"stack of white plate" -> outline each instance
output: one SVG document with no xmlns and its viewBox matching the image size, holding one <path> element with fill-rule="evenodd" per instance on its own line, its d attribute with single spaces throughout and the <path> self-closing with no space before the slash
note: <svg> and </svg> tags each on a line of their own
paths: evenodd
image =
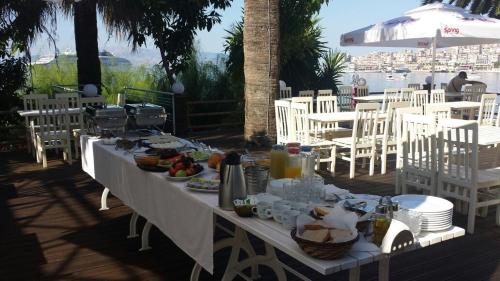
<svg viewBox="0 0 500 281">
<path fill-rule="evenodd" d="M 453 208 L 453 203 L 445 199 L 432 196 L 408 194 L 406 195 L 401 195 L 393 197 L 392 199 L 399 202 L 401 208 L 417 211 L 422 214 L 422 220 L 421 231 L 438 231 L 447 229 L 452 226 Z"/>
</svg>

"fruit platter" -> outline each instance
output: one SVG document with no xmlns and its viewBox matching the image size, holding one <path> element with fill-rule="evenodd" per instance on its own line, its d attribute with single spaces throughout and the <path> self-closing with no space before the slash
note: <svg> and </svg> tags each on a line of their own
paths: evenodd
<svg viewBox="0 0 500 281">
<path fill-rule="evenodd" d="M 196 164 L 193 158 L 180 154 L 178 158 L 171 159 L 167 159 L 164 161 L 172 161 L 176 159 L 175 162 L 170 162 L 170 167 L 168 170 L 167 179 L 175 181 L 182 181 L 190 179 L 200 174 L 203 170 L 203 166 Z M 164 162 L 159 164 L 166 163 Z"/>
<path fill-rule="evenodd" d="M 201 162 L 206 161 L 208 160 L 210 155 L 207 152 L 203 151 L 192 151 L 186 153 L 188 157 L 189 157 L 193 158 L 195 162 Z"/>
<path fill-rule="evenodd" d="M 198 177 L 197 177 L 190 179 L 186 184 L 186 186 L 189 190 L 203 192 L 218 192 L 219 188 L 220 181 L 218 180 L 207 179 Z"/>
</svg>

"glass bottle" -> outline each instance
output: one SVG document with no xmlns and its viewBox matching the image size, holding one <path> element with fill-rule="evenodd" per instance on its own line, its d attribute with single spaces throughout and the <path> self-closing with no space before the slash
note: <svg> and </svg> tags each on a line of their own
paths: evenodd
<svg viewBox="0 0 500 281">
<path fill-rule="evenodd" d="M 284 175 L 285 178 L 300 178 L 302 174 L 302 158 L 300 154 L 300 148 L 298 147 L 288 147 L 288 155 L 289 153 L 288 165 L 285 166 Z"/>
<path fill-rule="evenodd" d="M 391 222 L 391 218 L 389 212 L 389 206 L 385 205 L 381 205 L 379 204 L 376 208 L 373 221 L 373 234 L 374 232 L 373 239 L 373 243 L 377 245 L 377 246 L 381 246 L 383 240 L 389 228 Z"/>
<path fill-rule="evenodd" d="M 284 178 L 285 168 L 288 162 L 288 153 L 285 149 L 283 145 L 274 144 L 272 148 L 270 155 L 271 162 L 270 165 L 270 175 L 272 179 L 279 179 Z"/>
</svg>

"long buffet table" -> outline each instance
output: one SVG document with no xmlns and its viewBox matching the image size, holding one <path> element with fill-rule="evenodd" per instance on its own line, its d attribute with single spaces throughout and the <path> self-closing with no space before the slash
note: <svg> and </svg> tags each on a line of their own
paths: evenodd
<svg viewBox="0 0 500 281">
<path fill-rule="evenodd" d="M 157 227 L 180 248 L 196 261 L 190 280 L 197 280 L 202 267 L 212 274 L 214 264 L 213 253 L 228 246 L 232 249 L 223 280 L 231 280 L 245 268 L 252 267 L 252 274 L 256 275 L 257 265 L 266 265 L 275 271 L 278 280 L 286 280 L 285 270 L 307 281 L 307 278 L 278 260 L 274 248 L 278 249 L 325 276 L 341 270 L 349 270 L 350 280 L 359 280 L 360 266 L 379 260 L 379 280 L 388 280 L 389 260 L 390 255 L 383 254 L 360 239 L 346 256 L 336 260 L 328 261 L 311 258 L 305 254 L 291 238 L 289 232 L 273 221 L 239 217 L 233 212 L 224 211 L 217 207 L 217 194 L 192 192 L 185 188 L 185 183 L 168 181 L 162 173 L 154 173 L 143 171 L 137 168 L 133 159 L 133 155 L 122 150 L 116 150 L 114 146 L 105 145 L 95 138 L 83 135 L 81 141 L 83 170 L 108 189 L 125 204 Z M 414 249 L 427 246 L 464 235 L 465 231 L 457 226 L 448 230 L 434 233 L 422 233 L 417 239 Z M 216 216 L 222 217 L 235 225 L 235 230 L 232 238 L 214 242 L 213 237 Z M 256 255 L 247 237 L 247 232 L 265 242 L 266 254 Z M 244 261 L 238 260 L 240 249 L 250 254 Z M 206 169 L 204 176 L 210 177 L 215 173 Z"/>
</svg>

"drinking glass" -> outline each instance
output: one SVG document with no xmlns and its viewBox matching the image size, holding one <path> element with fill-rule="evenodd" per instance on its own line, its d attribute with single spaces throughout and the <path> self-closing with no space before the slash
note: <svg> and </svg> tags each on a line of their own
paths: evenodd
<svg viewBox="0 0 500 281">
<path fill-rule="evenodd" d="M 405 209 L 400 209 L 399 211 L 394 213 L 394 218 L 404 223 L 409 227 L 411 232 L 413 233 L 415 237 L 418 236 L 421 230 L 422 218 L 422 214 L 419 212 L 411 210 Z"/>
</svg>

